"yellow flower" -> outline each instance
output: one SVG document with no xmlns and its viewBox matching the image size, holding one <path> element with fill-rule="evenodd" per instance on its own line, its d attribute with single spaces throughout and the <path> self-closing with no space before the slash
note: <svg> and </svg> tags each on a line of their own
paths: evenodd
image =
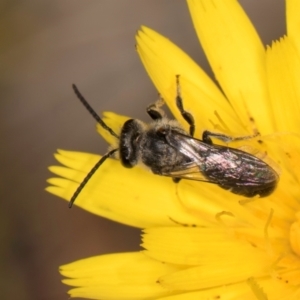
<svg viewBox="0 0 300 300">
<path fill-rule="evenodd" d="M 125 169 L 118 160 L 108 159 L 94 175 L 79 195 L 75 204 L 90 212 L 113 220 L 143 229 L 143 252 L 112 254 L 84 259 L 61 267 L 61 273 L 65 276 L 64 283 L 73 287 L 69 292 L 72 297 L 81 297 L 93 299 L 163 299 L 168 300 L 193 299 L 300 299 L 300 160 L 299 118 L 300 114 L 300 0 L 287 0 L 287 35 L 265 49 L 253 26 L 236 0 L 188 0 L 188 4 L 197 33 L 222 92 L 196 63 L 167 39 L 150 29 L 143 26 L 136 36 L 138 53 L 150 77 L 177 119 L 187 127 L 175 104 L 175 74 L 180 74 L 182 92 L 185 108 L 194 114 L 196 125 L 195 137 L 200 137 L 203 129 L 223 132 L 236 137 L 260 132 L 261 136 L 243 143 L 247 149 L 258 149 L 258 154 L 265 153 L 280 167 L 280 182 L 275 192 L 267 198 L 246 199 L 210 184 L 185 180 L 176 185 L 168 178 L 156 176 L 141 168 Z M 53 172 L 63 178 L 50 178 L 48 191 L 68 201 L 80 183 L 99 159 L 98 155 L 65 151 L 58 151 L 56 158 L 63 165 L 49 168 Z M 126 118 L 106 112 L 104 119 L 116 132 Z M 102 135 L 111 143 L 116 141 L 99 127 Z M 239 147 L 242 143 L 236 143 L 233 147 Z"/>
</svg>

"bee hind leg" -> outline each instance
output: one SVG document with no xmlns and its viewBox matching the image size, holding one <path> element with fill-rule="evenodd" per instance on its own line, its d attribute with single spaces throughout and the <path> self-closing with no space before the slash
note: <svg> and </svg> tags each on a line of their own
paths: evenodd
<svg viewBox="0 0 300 300">
<path fill-rule="evenodd" d="M 202 141 L 208 144 L 213 144 L 211 137 L 215 137 L 215 138 L 224 142 L 227 143 L 234 141 L 245 140 L 253 138 L 257 136 L 258 134 L 258 133 L 248 136 L 233 137 L 223 134 L 213 132 L 206 130 L 204 130 L 202 136 Z"/>
</svg>

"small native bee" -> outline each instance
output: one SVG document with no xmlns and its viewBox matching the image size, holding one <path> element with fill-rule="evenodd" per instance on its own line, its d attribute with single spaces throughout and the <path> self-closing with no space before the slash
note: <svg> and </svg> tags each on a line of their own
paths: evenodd
<svg viewBox="0 0 300 300">
<path fill-rule="evenodd" d="M 278 182 L 279 177 L 275 170 L 265 162 L 257 157 L 241 150 L 212 143 L 211 137 L 227 142 L 246 139 L 251 137 L 233 137 L 205 130 L 202 135 L 202 140 L 194 138 L 195 124 L 193 116 L 188 112 L 184 110 L 182 98 L 180 92 L 179 75 L 176 76 L 177 89 L 176 104 L 182 116 L 189 125 L 189 133 L 186 132 L 176 120 L 169 120 L 160 108 L 163 103 L 163 98 L 147 107 L 147 112 L 153 121 L 147 124 L 137 119 L 130 119 L 126 121 L 121 129 L 120 135 L 116 134 L 96 113 L 81 94 L 75 85 L 72 85 L 76 95 L 98 123 L 113 136 L 119 140 L 119 147 L 111 150 L 103 156 L 87 175 L 75 192 L 68 204 L 71 208 L 76 198 L 92 176 L 105 160 L 118 152 L 122 165 L 127 168 L 131 168 L 140 163 L 146 166 L 155 174 L 172 177 L 176 183 L 181 179 L 201 181 L 217 184 L 222 188 L 246 197 L 252 197 L 258 195 L 262 197 L 267 196 L 273 192 Z"/>
</svg>

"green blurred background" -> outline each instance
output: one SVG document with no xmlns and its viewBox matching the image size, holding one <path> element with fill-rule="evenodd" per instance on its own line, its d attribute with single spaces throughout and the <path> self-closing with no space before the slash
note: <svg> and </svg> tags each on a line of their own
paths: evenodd
<svg viewBox="0 0 300 300">
<path fill-rule="evenodd" d="M 67 287 L 61 284 L 57 266 L 82 258 L 103 253 L 138 250 L 140 241 L 139 231 L 95 216 L 76 208 L 69 210 L 66 202 L 45 192 L 46 179 L 51 176 L 46 167 L 55 164 L 53 154 L 58 148 L 99 153 L 104 153 L 107 146 L 96 133 L 94 121 L 79 103 L 71 88 L 72 82 L 76 84 L 97 111 L 110 110 L 149 121 L 144 108 L 156 99 L 157 93 L 144 70 L 134 49 L 134 34 L 141 24 L 147 25 L 173 40 L 207 70 L 209 69 L 194 32 L 185 1 L 163 0 L 92 0 L 59 1 L 55 0 L 7 1 L 0 2 L 1 18 L 0 79 L 1 89 L 0 111 L 1 115 L 0 176 L 0 299 L 37 300 L 68 299 Z M 240 0 L 266 44 L 284 34 L 285 30 L 284 0 Z"/>
</svg>

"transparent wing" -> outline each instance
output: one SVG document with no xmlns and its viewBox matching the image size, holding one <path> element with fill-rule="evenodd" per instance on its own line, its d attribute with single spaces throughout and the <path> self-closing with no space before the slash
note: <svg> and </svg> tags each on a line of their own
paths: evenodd
<svg viewBox="0 0 300 300">
<path fill-rule="evenodd" d="M 169 135 L 167 140 L 170 145 L 186 156 L 190 158 L 191 161 L 173 167 L 172 171 L 170 171 L 161 175 L 167 176 L 184 179 L 209 182 L 214 183 L 218 182 L 208 178 L 201 171 L 201 169 L 203 158 L 199 155 L 200 151 L 203 155 L 204 152 L 213 150 L 211 146 L 202 142 L 202 141 L 181 133 L 173 132 L 173 134 Z"/>
<path fill-rule="evenodd" d="M 207 144 L 202 141 L 180 133 L 174 133 L 168 136 L 168 143 L 173 147 L 190 159 L 190 161 L 173 168 L 166 176 L 216 183 L 220 185 L 232 186 L 265 185 L 269 182 L 273 183 L 278 180 L 278 174 L 265 162 L 261 159 L 253 155 L 241 150 L 220 145 L 211 145 Z"/>
<path fill-rule="evenodd" d="M 198 181 L 203 181 L 213 183 L 217 183 L 217 182 L 207 178 L 201 173 L 200 168 L 195 162 L 191 162 L 193 163 L 182 165 L 174 169 L 173 171 L 167 173 L 163 173 L 162 175 L 176 178 L 193 180 Z"/>
</svg>

